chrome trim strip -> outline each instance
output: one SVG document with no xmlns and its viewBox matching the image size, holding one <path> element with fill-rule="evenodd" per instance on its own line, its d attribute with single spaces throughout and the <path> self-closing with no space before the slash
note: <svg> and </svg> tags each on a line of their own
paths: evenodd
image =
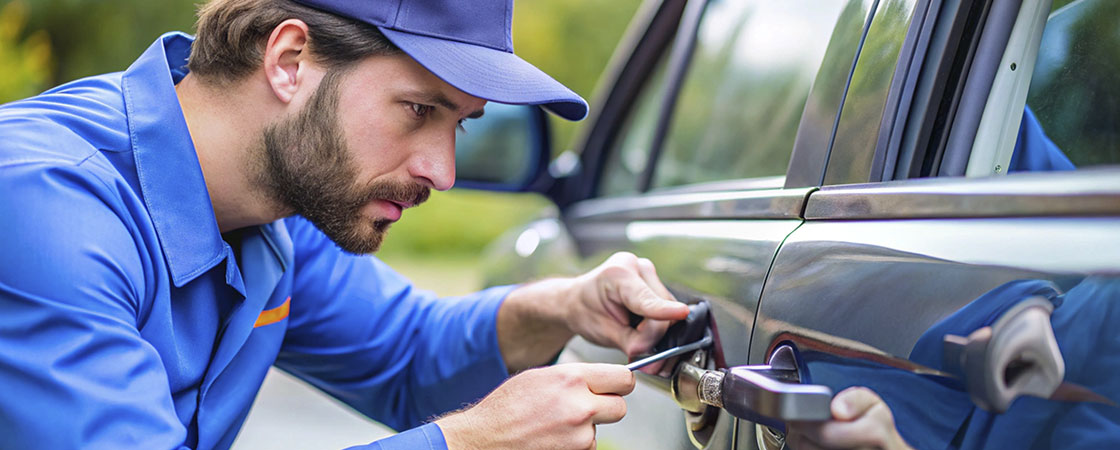
<svg viewBox="0 0 1120 450">
<path fill-rule="evenodd" d="M 570 220 L 594 220 L 613 221 L 691 219 L 799 219 L 806 199 L 815 188 L 788 189 L 703 193 L 692 193 L 634 196 L 590 200 L 574 205 L 566 216 Z"/>
<path fill-rule="evenodd" d="M 646 195 L 678 194 L 685 193 L 717 192 L 740 191 L 770 189 L 783 189 L 785 182 L 785 175 L 779 176 L 763 177 L 706 182 L 679 186 L 654 188 L 646 192 Z"/>
<path fill-rule="evenodd" d="M 806 220 L 906 218 L 1065 216 L 1081 216 L 1120 215 L 1120 167 L 1086 169 L 1070 172 L 1022 173 L 986 178 L 944 178 L 909 180 L 894 182 L 825 187 L 813 193 L 808 200 L 805 213 Z"/>
</svg>

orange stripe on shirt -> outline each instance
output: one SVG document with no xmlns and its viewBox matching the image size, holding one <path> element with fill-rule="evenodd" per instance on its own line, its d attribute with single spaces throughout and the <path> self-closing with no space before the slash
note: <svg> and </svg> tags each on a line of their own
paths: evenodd
<svg viewBox="0 0 1120 450">
<path fill-rule="evenodd" d="M 278 307 L 268 310 L 262 311 L 254 325 L 254 328 L 273 324 L 281 321 L 289 316 L 290 308 L 290 297 L 288 297 L 283 304 Z"/>
</svg>

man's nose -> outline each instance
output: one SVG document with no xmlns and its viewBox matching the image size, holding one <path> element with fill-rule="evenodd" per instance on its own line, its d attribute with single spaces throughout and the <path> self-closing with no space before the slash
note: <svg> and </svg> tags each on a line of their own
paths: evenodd
<svg viewBox="0 0 1120 450">
<path fill-rule="evenodd" d="M 455 135 L 451 133 L 450 137 L 444 137 L 430 141 L 421 149 L 415 153 L 409 164 L 410 175 L 420 179 L 434 189 L 442 191 L 448 190 L 454 185 L 455 177 Z"/>
</svg>

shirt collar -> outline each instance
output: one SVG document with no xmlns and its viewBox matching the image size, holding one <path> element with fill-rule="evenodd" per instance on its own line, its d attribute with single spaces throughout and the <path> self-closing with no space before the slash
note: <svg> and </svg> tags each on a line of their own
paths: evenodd
<svg viewBox="0 0 1120 450">
<path fill-rule="evenodd" d="M 175 32 L 165 34 L 155 41 L 123 74 L 122 83 L 129 129 L 139 182 L 144 200 L 164 252 L 175 287 L 180 287 L 217 265 L 228 253 L 228 247 L 221 237 L 198 159 L 174 86 L 187 72 L 186 63 L 193 40 L 189 35 Z"/>
</svg>

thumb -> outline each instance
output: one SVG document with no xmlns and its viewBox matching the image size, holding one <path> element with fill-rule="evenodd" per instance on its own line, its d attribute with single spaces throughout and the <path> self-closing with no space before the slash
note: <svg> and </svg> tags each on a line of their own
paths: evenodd
<svg viewBox="0 0 1120 450">
<path fill-rule="evenodd" d="M 845 421 L 849 421 L 854 420 L 865 414 L 870 409 L 877 404 L 882 402 L 881 398 L 870 389 L 863 387 L 852 387 L 842 391 L 836 395 L 831 404 L 832 414 L 836 420 Z"/>
<path fill-rule="evenodd" d="M 621 289 L 623 305 L 632 312 L 649 319 L 660 320 L 681 320 L 687 317 L 689 310 L 687 305 L 676 301 L 664 298 L 656 294 L 644 280 L 636 276 L 630 276 L 622 284 Z"/>
</svg>

